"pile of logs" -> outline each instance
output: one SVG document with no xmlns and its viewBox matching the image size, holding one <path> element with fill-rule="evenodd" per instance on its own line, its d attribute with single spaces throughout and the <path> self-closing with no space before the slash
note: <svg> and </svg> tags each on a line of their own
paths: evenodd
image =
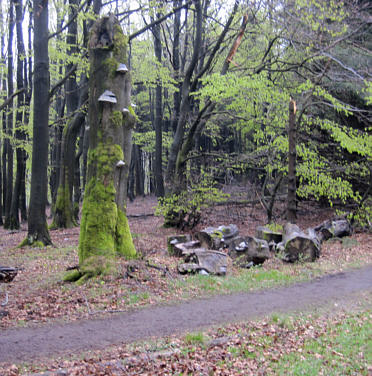
<svg viewBox="0 0 372 376">
<path fill-rule="evenodd" d="M 183 259 L 182 263 L 178 266 L 178 270 L 181 274 L 198 272 L 204 274 L 226 275 L 229 258 L 235 265 L 246 268 L 261 264 L 274 255 L 287 263 L 299 261 L 314 262 L 320 255 L 322 242 L 333 237 L 351 236 L 352 232 L 352 227 L 346 219 L 336 219 L 326 221 L 316 227 L 303 231 L 295 224 L 288 223 L 284 225 L 282 231 L 273 231 L 270 226 L 258 226 L 255 237 L 249 236 L 243 237 L 239 235 L 239 231 L 236 225 L 232 224 L 228 226 L 208 227 L 195 234 L 195 241 L 188 235 L 172 236 L 168 238 L 168 250 L 170 254 Z"/>
</svg>

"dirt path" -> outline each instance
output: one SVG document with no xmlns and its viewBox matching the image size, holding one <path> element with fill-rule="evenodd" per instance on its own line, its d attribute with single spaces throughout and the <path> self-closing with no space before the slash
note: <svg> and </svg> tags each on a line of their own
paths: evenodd
<svg viewBox="0 0 372 376">
<path fill-rule="evenodd" d="M 193 331 L 203 327 L 254 318 L 270 314 L 274 312 L 286 312 L 302 309 L 315 304 L 320 305 L 335 300 L 342 299 L 354 293 L 366 291 L 372 291 L 372 265 L 361 269 L 322 277 L 310 282 L 298 284 L 288 287 L 262 291 L 254 293 L 243 293 L 197 300 L 181 304 L 157 307 L 151 307 L 103 319 L 96 319 L 37 328 L 10 329 L 0 332 L 0 362 L 20 361 L 67 352 L 72 353 L 83 350 L 92 349 L 100 349 L 110 345 L 132 342 L 154 336 L 165 336 L 186 331 Z"/>
</svg>

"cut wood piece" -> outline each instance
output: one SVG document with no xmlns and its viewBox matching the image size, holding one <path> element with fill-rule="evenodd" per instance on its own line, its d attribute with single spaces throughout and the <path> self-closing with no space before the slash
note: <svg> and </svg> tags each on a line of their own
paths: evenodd
<svg viewBox="0 0 372 376">
<path fill-rule="evenodd" d="M 184 243 L 188 242 L 192 240 L 191 235 L 187 234 L 183 234 L 185 235 L 177 235 L 169 236 L 167 239 L 168 253 L 171 255 L 175 254 L 174 253 L 174 246 L 179 243 Z"/>
<path fill-rule="evenodd" d="M 306 234 L 295 224 L 288 223 L 284 226 L 283 237 L 283 242 L 278 244 L 277 248 L 278 252 L 278 256 L 284 261 L 288 262 L 303 261 L 315 261 L 320 255 L 320 243 L 317 237 L 312 234 Z"/>
<path fill-rule="evenodd" d="M 222 225 L 218 227 L 208 227 L 195 234 L 195 237 L 200 241 L 202 246 L 208 249 L 217 250 L 221 248 L 227 247 L 232 241 L 232 239 L 239 235 L 239 230 L 235 224 L 231 224 L 227 226 Z"/>
<path fill-rule="evenodd" d="M 213 275 L 225 275 L 227 271 L 227 255 L 223 252 L 201 249 L 203 250 L 193 250 L 196 251 L 185 260 L 189 262 L 178 265 L 178 270 L 181 274 L 192 273 L 203 271 Z"/>
<path fill-rule="evenodd" d="M 220 275 L 225 275 L 227 271 L 227 255 L 223 252 L 208 250 L 204 251 L 196 251 L 195 254 L 199 265 L 201 269 L 206 270 L 209 274 Z"/>
<path fill-rule="evenodd" d="M 256 230 L 256 238 L 262 239 L 267 241 L 269 243 L 271 242 L 278 243 L 282 241 L 282 233 L 278 231 L 274 231 L 269 228 L 270 227 L 262 226 L 258 226 Z"/>
<path fill-rule="evenodd" d="M 231 248 L 229 254 L 232 259 L 234 264 L 241 267 L 248 268 L 252 266 L 252 264 L 257 265 L 261 264 L 271 257 L 271 255 L 267 241 L 262 239 L 258 239 L 253 237 L 247 237 L 240 239 L 234 243 L 234 247 Z"/>
<path fill-rule="evenodd" d="M 195 252 L 195 249 L 200 249 L 200 243 L 197 239 L 196 241 L 191 241 L 183 243 L 178 243 L 174 245 L 173 255 L 179 257 L 184 257 Z"/>
<path fill-rule="evenodd" d="M 198 272 L 201 269 L 199 265 L 195 263 L 181 263 L 183 264 L 179 264 L 177 268 L 178 268 L 178 272 L 181 274 L 194 273 Z"/>
<path fill-rule="evenodd" d="M 352 235 L 352 227 L 347 219 L 337 219 L 333 220 L 328 220 L 315 227 L 314 230 L 321 243 L 322 242 L 329 239 L 333 237 L 343 237 Z"/>
</svg>

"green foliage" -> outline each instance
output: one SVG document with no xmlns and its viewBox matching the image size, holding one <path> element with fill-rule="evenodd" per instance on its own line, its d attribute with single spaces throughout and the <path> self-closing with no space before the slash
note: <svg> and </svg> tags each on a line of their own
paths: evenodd
<svg viewBox="0 0 372 376">
<path fill-rule="evenodd" d="M 164 216 L 164 225 L 167 227 L 190 228 L 195 227 L 201 218 L 202 210 L 226 199 L 228 195 L 220 191 L 216 186 L 214 182 L 209 178 L 203 177 L 199 183 L 191 185 L 191 188 L 178 194 L 174 194 L 168 197 L 161 198 L 156 209 L 155 214 Z"/>
</svg>

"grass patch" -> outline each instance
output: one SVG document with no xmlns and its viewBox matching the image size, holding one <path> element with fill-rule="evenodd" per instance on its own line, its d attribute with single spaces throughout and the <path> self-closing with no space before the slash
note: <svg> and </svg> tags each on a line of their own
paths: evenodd
<svg viewBox="0 0 372 376">
<path fill-rule="evenodd" d="M 240 270 L 236 273 L 224 277 L 212 276 L 206 276 L 197 274 L 190 276 L 183 280 L 177 280 L 172 283 L 177 290 L 182 289 L 182 294 L 192 296 L 192 294 L 208 295 L 219 294 L 257 290 L 265 288 L 269 288 L 279 286 L 285 286 L 296 282 L 308 280 L 313 276 L 307 273 L 296 274 L 294 273 L 290 273 L 286 270 L 266 270 L 258 267 L 247 270 Z"/>
<path fill-rule="evenodd" d="M 334 326 L 328 324 L 327 332 L 315 339 L 306 339 L 301 352 L 293 353 L 283 356 L 277 364 L 272 364 L 272 368 L 275 374 L 282 375 L 317 375 L 321 374 L 330 375 L 368 375 L 368 365 L 372 364 L 372 319 L 370 311 L 365 313 L 351 315 L 342 322 Z"/>
<path fill-rule="evenodd" d="M 207 338 L 205 334 L 202 332 L 198 332 L 196 333 L 189 333 L 185 335 L 184 340 L 185 344 L 190 345 L 203 345 L 207 342 Z"/>
</svg>

